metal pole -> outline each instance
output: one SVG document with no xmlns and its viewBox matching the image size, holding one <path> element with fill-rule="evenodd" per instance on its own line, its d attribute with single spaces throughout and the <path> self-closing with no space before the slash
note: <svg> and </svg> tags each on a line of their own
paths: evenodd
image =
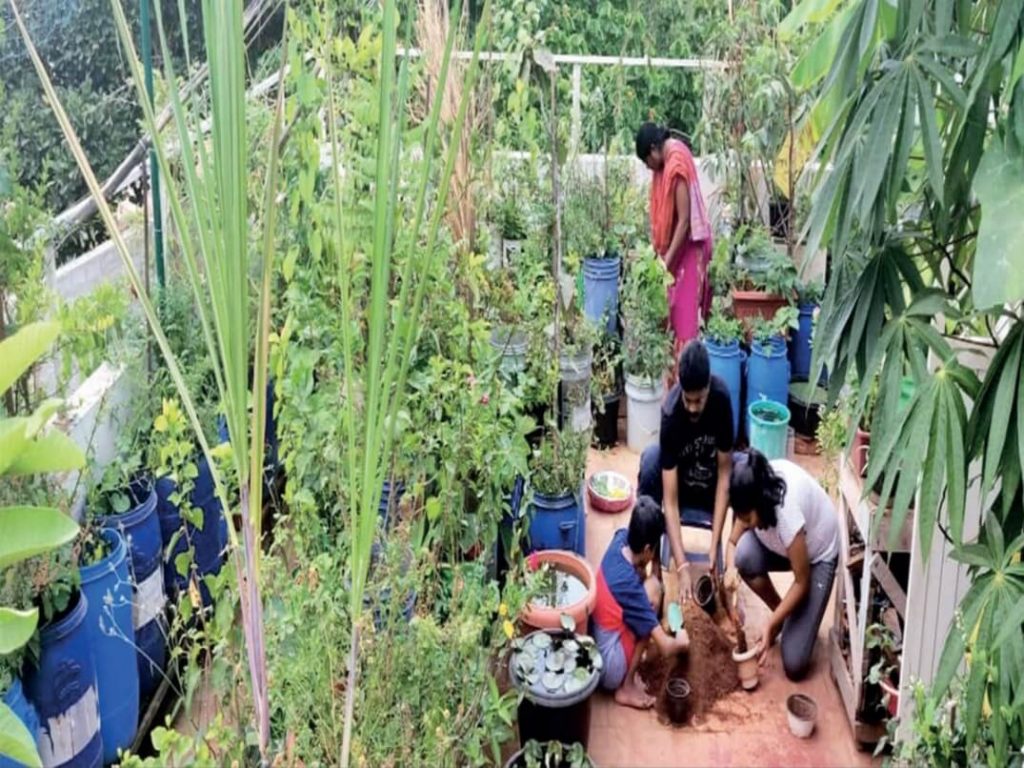
<svg viewBox="0 0 1024 768">
<path fill-rule="evenodd" d="M 163 240 L 163 221 L 159 177 L 159 169 L 155 151 L 150 150 L 150 176 L 151 180 L 150 191 L 152 199 L 154 252 L 158 284 L 161 290 L 165 285 L 165 274 Z M 141 49 L 142 48 L 146 92 L 152 106 L 154 98 L 154 91 L 150 15 L 150 0 L 140 0 Z"/>
</svg>

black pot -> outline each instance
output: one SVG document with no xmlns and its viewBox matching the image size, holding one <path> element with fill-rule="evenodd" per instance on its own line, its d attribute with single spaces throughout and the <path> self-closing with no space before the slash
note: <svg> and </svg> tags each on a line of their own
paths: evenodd
<svg viewBox="0 0 1024 768">
<path fill-rule="evenodd" d="M 593 436 L 595 444 L 601 448 L 612 448 L 618 443 L 618 425 L 621 394 L 617 393 L 603 398 L 603 413 L 594 405 L 592 409 L 594 424 Z"/>
<path fill-rule="evenodd" d="M 811 388 L 804 384 L 794 384 L 790 389 L 788 404 L 791 416 L 790 426 L 800 435 L 810 438 L 815 438 L 820 422 L 820 407 L 824 402 L 826 394 L 818 388 Z"/>
<path fill-rule="evenodd" d="M 685 724 L 689 718 L 691 688 L 686 679 L 681 677 L 674 677 L 669 679 L 666 685 L 666 706 L 667 714 L 671 722 L 677 725 Z"/>
<path fill-rule="evenodd" d="M 704 611 L 710 615 L 715 614 L 716 606 L 715 587 L 714 583 L 709 575 L 702 575 L 697 581 L 694 591 L 694 596 L 697 603 Z"/>
</svg>

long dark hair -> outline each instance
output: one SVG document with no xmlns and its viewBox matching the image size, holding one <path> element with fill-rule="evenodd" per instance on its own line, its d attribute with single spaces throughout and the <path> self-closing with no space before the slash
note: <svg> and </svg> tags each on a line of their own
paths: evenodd
<svg viewBox="0 0 1024 768">
<path fill-rule="evenodd" d="M 647 122 L 640 126 L 636 134 L 636 153 L 638 158 L 645 163 L 650 153 L 655 149 L 660 149 L 668 139 L 675 138 L 684 142 L 688 148 L 692 146 L 690 137 L 681 131 L 656 124 L 652 122 Z"/>
<path fill-rule="evenodd" d="M 730 504 L 735 514 L 743 516 L 754 510 L 758 513 L 759 521 L 758 527 L 763 529 L 775 527 L 777 523 L 777 509 L 783 502 L 787 489 L 785 481 L 774 472 L 767 458 L 756 449 L 750 448 L 746 452 L 738 454 L 734 459 L 729 488 Z"/>
</svg>

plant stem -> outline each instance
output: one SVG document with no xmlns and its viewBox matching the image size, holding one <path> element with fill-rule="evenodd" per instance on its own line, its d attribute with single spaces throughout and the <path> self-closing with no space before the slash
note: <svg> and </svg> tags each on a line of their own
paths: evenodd
<svg viewBox="0 0 1024 768">
<path fill-rule="evenodd" d="M 354 715 L 359 635 L 358 624 L 354 622 L 352 628 L 348 667 L 342 748 L 340 763 L 343 768 L 348 768 L 350 764 L 351 737 Z"/>
</svg>

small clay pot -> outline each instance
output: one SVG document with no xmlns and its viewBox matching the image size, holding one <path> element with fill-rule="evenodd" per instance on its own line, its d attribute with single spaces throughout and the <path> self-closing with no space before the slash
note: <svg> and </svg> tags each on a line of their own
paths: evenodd
<svg viewBox="0 0 1024 768">
<path fill-rule="evenodd" d="M 689 718 L 690 699 L 691 689 L 686 679 L 681 677 L 675 677 L 669 679 L 666 685 L 666 706 L 667 714 L 671 722 L 677 725 L 685 724 Z"/>
<path fill-rule="evenodd" d="M 794 736 L 803 739 L 809 738 L 814 729 L 817 715 L 817 705 L 809 696 L 802 694 L 793 694 L 787 698 L 787 711 L 789 727 Z"/>
<path fill-rule="evenodd" d="M 756 645 L 752 648 L 748 649 L 745 653 L 733 652 L 733 660 L 738 666 L 738 672 L 741 684 L 744 690 L 751 691 L 757 687 L 759 680 L 759 671 L 758 648 Z"/>
<path fill-rule="evenodd" d="M 699 606 L 708 614 L 714 616 L 716 609 L 715 584 L 709 575 L 703 575 L 698 578 L 694 592 L 695 598 Z"/>
</svg>

